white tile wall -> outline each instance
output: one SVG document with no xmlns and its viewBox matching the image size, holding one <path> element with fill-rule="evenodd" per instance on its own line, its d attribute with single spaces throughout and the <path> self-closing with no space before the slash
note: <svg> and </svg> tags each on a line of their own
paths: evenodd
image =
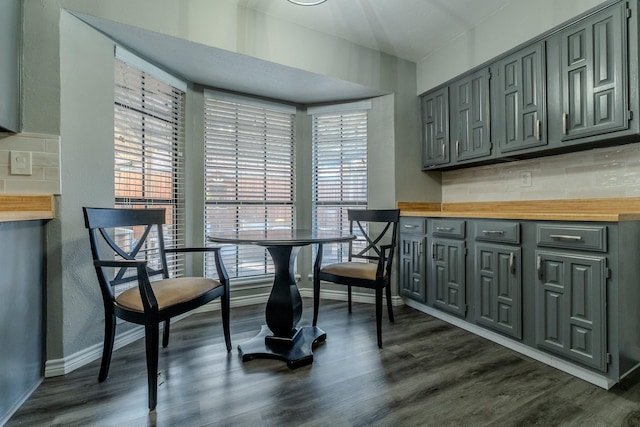
<svg viewBox="0 0 640 427">
<path fill-rule="evenodd" d="M 61 194 L 60 163 L 60 136 L 22 133 L 24 134 L 0 134 L 0 193 L 11 194 Z M 32 175 L 11 175 L 10 170 L 10 158 L 9 153 L 13 150 L 32 152 Z"/>
<path fill-rule="evenodd" d="M 445 172 L 442 175 L 442 202 L 495 201 L 626 197 L 640 197 L 640 142 L 631 144 L 539 158 Z M 531 171 L 531 186 L 521 186 L 521 172 Z"/>
</svg>

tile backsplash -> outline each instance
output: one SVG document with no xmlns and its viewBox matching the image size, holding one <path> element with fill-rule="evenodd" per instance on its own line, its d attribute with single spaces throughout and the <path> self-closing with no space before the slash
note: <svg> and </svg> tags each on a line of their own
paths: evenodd
<svg viewBox="0 0 640 427">
<path fill-rule="evenodd" d="M 539 158 L 445 172 L 442 175 L 442 202 L 499 201 L 589 198 L 640 197 L 640 142 L 624 145 Z"/>
<path fill-rule="evenodd" d="M 0 194 L 61 194 L 60 163 L 60 136 L 23 133 L 21 134 L 0 134 Z M 31 152 L 32 164 L 32 175 L 17 175 L 11 174 L 10 163 L 10 151 L 20 151 Z"/>
</svg>

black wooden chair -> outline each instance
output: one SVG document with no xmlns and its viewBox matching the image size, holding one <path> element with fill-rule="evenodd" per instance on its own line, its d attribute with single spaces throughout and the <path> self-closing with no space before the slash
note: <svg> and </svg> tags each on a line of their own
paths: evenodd
<svg viewBox="0 0 640 427">
<path fill-rule="evenodd" d="M 228 276 L 220 257 L 219 248 L 180 248 L 168 249 L 164 247 L 163 228 L 165 221 L 165 209 L 121 209 L 84 207 L 85 225 L 89 232 L 93 261 L 102 293 L 105 317 L 105 331 L 101 366 L 98 379 L 101 383 L 107 378 L 112 354 L 117 317 L 133 323 L 145 325 L 145 337 L 147 368 L 149 409 L 154 410 L 157 403 L 157 377 L 159 345 L 159 323 L 164 322 L 162 346 L 167 347 L 169 338 L 170 318 L 188 312 L 217 298 L 221 299 L 222 322 L 227 351 L 231 351 L 229 324 L 229 285 Z M 214 253 L 219 280 L 197 277 L 169 278 L 166 253 L 181 253 L 210 251 Z M 113 286 L 133 283 L 132 287 L 116 295 Z M 144 256 L 150 252 L 154 256 Z"/>
<path fill-rule="evenodd" d="M 319 250 L 314 267 L 314 303 L 313 326 L 317 325 L 320 294 L 320 282 L 325 281 L 348 286 L 348 311 L 352 312 L 352 299 L 351 290 L 352 286 L 375 289 L 375 297 L 377 337 L 378 347 L 382 348 L 381 326 L 382 308 L 382 293 L 385 288 L 389 320 L 394 321 L 392 306 L 390 284 L 392 265 L 396 243 L 397 229 L 399 218 L 399 209 L 389 210 L 348 210 L 348 217 L 350 224 L 349 232 L 358 236 L 357 240 L 349 242 L 348 254 L 348 262 L 343 262 L 322 266 L 322 250 Z"/>
</svg>

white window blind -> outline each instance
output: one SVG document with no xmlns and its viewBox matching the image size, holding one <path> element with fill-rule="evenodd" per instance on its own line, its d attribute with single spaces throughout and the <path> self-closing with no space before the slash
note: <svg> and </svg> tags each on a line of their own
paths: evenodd
<svg viewBox="0 0 640 427">
<path fill-rule="evenodd" d="M 253 103 L 241 98 L 230 98 L 226 95 L 216 96 L 213 92 L 205 95 L 205 234 L 238 230 L 294 229 L 295 220 L 295 128 L 294 124 L 295 110 L 287 107 L 282 109 L 267 103 Z M 222 255 L 230 277 L 246 277 L 273 274 L 273 267 L 271 258 L 264 248 L 247 245 L 232 246 L 224 245 Z M 208 257 L 205 263 L 205 273 L 212 276 L 215 270 L 212 257 Z"/>
<path fill-rule="evenodd" d="M 313 114 L 313 128 L 312 132 L 313 154 L 313 191 L 312 214 L 313 227 L 317 230 L 338 230 L 349 231 L 347 209 L 366 209 L 367 202 L 367 110 L 354 111 L 330 112 Z M 347 256 L 346 245 L 328 245 L 323 252 L 323 263 L 339 262 L 346 261 Z"/>
<path fill-rule="evenodd" d="M 166 223 L 163 230 L 166 247 L 184 246 L 184 142 L 184 92 L 116 58 L 115 65 L 114 143 L 115 153 L 114 169 L 115 189 L 115 206 L 125 208 L 161 207 L 166 209 Z M 139 253 L 139 258 L 148 260 L 153 268 L 159 267 L 157 237 L 150 237 L 148 246 Z M 142 231 L 139 226 L 115 230 L 116 238 L 124 240 L 125 246 L 132 246 Z M 167 260 L 172 278 L 184 274 L 184 256 L 179 254 L 168 254 Z"/>
</svg>

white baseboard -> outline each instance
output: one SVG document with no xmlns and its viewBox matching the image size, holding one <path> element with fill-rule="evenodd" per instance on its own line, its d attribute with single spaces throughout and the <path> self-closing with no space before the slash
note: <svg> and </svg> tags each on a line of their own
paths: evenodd
<svg viewBox="0 0 640 427">
<path fill-rule="evenodd" d="M 60 359 L 46 360 L 44 374 L 45 378 L 64 375 L 90 363 L 101 358 L 103 343 L 98 343 L 73 354 Z M 117 333 L 114 342 L 114 351 L 140 339 L 144 338 L 144 328 L 141 326 L 136 326 L 122 333 Z M 270 293 L 264 293 L 243 297 L 231 298 L 231 307 L 237 307 L 258 304 L 264 304 L 268 299 Z M 172 319 L 172 323 L 178 322 L 192 314 L 215 311 L 220 309 L 220 302 L 216 300 L 188 313 L 176 317 Z"/>
<path fill-rule="evenodd" d="M 320 295 L 321 299 L 331 300 L 348 301 L 348 295 L 346 290 L 330 290 L 321 288 Z M 375 304 L 375 295 L 371 293 L 365 293 L 354 291 L 352 289 L 352 301 L 358 303 Z M 313 289 L 309 288 L 304 288 L 299 290 L 302 297 L 313 298 Z M 403 298 L 399 296 L 392 296 L 392 306 L 397 306 L 404 305 L 405 303 Z"/>
</svg>

